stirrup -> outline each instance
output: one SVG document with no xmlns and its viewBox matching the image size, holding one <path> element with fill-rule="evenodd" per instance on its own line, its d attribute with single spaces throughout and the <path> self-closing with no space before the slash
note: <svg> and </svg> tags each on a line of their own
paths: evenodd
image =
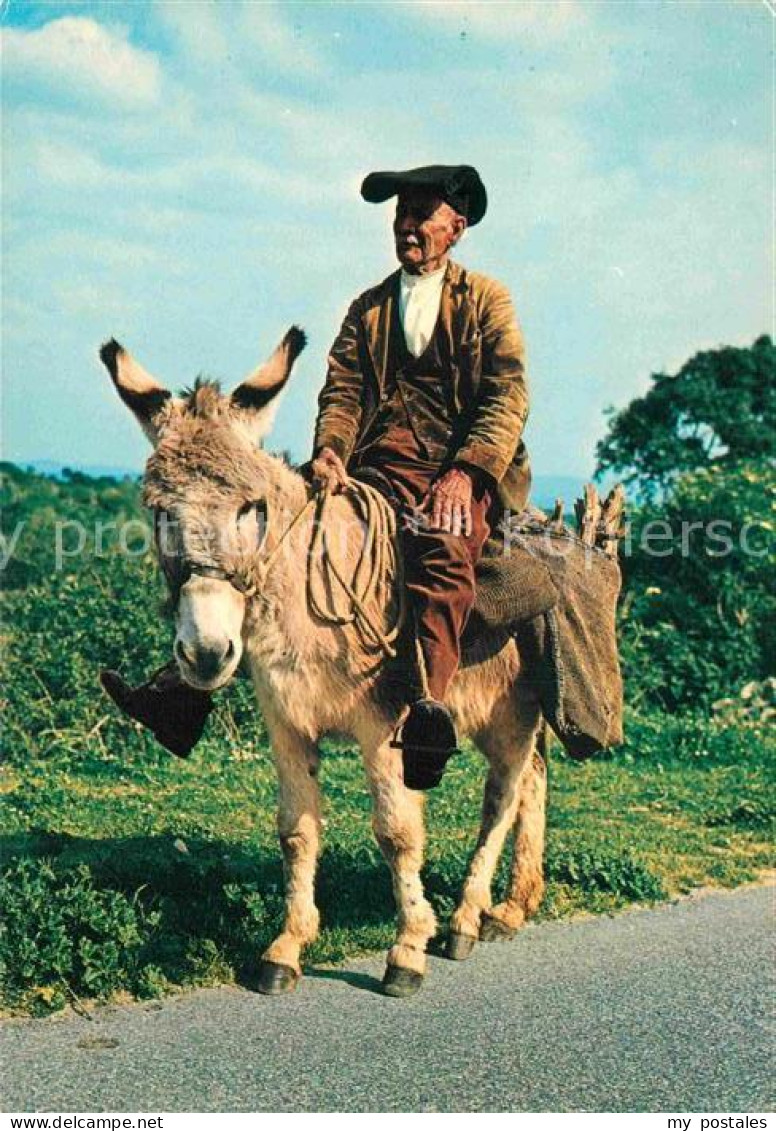
<svg viewBox="0 0 776 1131">
<path fill-rule="evenodd" d="M 420 790 L 433 788 L 440 783 L 448 760 L 459 751 L 455 729 L 449 710 L 436 700 L 425 698 L 412 704 L 408 716 L 394 735 L 390 745 L 402 751 L 405 787 Z"/>
</svg>

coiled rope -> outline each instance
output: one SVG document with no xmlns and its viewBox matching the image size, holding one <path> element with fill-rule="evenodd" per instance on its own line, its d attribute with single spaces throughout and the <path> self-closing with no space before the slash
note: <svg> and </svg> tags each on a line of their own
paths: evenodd
<svg viewBox="0 0 776 1131">
<path fill-rule="evenodd" d="M 317 492 L 293 518 L 263 563 L 265 574 L 286 540 L 310 509 L 314 507 L 313 531 L 307 558 L 306 585 L 308 603 L 312 614 L 325 623 L 334 626 L 353 626 L 372 647 L 383 652 L 387 658 L 394 658 L 404 613 L 403 585 L 395 585 L 401 571 L 396 544 L 396 522 L 394 513 L 380 492 L 369 484 L 353 479 L 344 492 L 352 506 L 363 533 L 363 540 L 354 569 L 347 576 L 333 555 L 329 533 L 331 493 L 327 490 Z M 397 606 L 393 617 L 385 628 L 386 615 L 394 599 Z M 343 541 L 347 543 L 351 539 L 346 530 Z"/>
</svg>

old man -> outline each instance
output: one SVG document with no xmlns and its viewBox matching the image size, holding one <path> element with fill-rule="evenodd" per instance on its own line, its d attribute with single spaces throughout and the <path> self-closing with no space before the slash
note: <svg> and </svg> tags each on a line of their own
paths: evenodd
<svg viewBox="0 0 776 1131">
<path fill-rule="evenodd" d="M 487 205 L 486 191 L 474 167 L 436 165 L 400 172 L 375 172 L 366 177 L 361 189 L 364 199 L 375 204 L 397 197 L 393 232 L 400 269 L 353 301 L 331 350 L 316 423 L 312 475 L 317 487 L 342 491 L 352 474 L 370 481 L 387 495 L 399 513 L 406 579 L 419 645 L 423 696 L 412 705 L 401 735 L 406 783 L 415 789 L 436 786 L 457 743 L 453 720 L 443 700 L 460 661 L 460 640 L 475 597 L 475 567 L 489 532 L 489 518 L 497 501 L 519 511 L 527 499 L 531 474 L 521 436 L 528 409 L 522 340 L 509 295 L 504 285 L 452 262 L 449 255 L 467 229 L 482 221 Z M 210 703 L 198 702 L 202 692 L 174 691 L 166 674 L 133 691 L 111 672 L 103 684 L 124 710 L 153 729 L 160 740 L 178 753 L 188 753 L 201 732 Z M 168 704 L 176 717 L 172 736 Z"/>
<path fill-rule="evenodd" d="M 511 508 L 520 509 L 526 500 L 530 476 L 521 437 L 528 407 L 521 336 L 506 288 L 451 261 L 450 253 L 467 229 L 483 219 L 488 201 L 480 177 L 472 166 L 430 166 L 402 172 L 372 172 L 361 185 L 363 199 L 376 203 L 397 197 L 393 234 L 401 269 L 354 300 L 332 348 L 316 426 L 313 472 L 318 484 L 341 490 L 350 474 L 375 480 L 400 508 L 405 577 L 415 617 L 427 692 L 405 724 L 405 779 L 421 789 L 437 783 L 448 755 L 455 747 L 455 732 L 444 699 L 460 660 L 460 640 L 475 597 L 475 567 L 489 532 L 488 515 L 502 482 Z"/>
</svg>

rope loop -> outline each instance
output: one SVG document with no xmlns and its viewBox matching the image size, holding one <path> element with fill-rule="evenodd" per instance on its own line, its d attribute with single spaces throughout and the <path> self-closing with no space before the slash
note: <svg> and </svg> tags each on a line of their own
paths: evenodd
<svg viewBox="0 0 776 1131">
<path fill-rule="evenodd" d="M 367 646 L 394 659 L 404 611 L 403 588 L 399 585 L 396 611 L 386 626 L 387 612 L 396 596 L 395 584 L 401 570 L 397 553 L 395 516 L 385 498 L 372 485 L 352 479 L 346 489 L 346 495 L 360 524 L 364 539 L 354 568 L 344 572 L 331 552 L 330 515 L 331 493 L 327 490 L 316 492 L 294 517 L 262 564 L 264 577 L 286 540 L 312 507 L 315 511 L 312 535 L 307 555 L 306 590 L 310 613 L 330 626 L 354 626 Z"/>
</svg>

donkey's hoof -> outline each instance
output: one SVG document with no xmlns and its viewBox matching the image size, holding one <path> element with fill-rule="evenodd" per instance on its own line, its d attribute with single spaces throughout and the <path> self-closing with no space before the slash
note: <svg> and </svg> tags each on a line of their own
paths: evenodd
<svg viewBox="0 0 776 1131">
<path fill-rule="evenodd" d="M 406 968 L 388 964 L 382 983 L 382 990 L 385 995 L 397 998 L 406 998 L 415 995 L 421 987 L 424 979 L 424 975 Z"/>
<path fill-rule="evenodd" d="M 295 969 L 287 965 L 278 963 L 266 959 L 261 961 L 256 988 L 259 993 L 273 996 L 290 993 L 295 989 L 301 977 Z"/>
<path fill-rule="evenodd" d="M 463 961 L 469 958 L 473 951 L 477 941 L 475 936 L 459 933 L 451 932 L 448 937 L 445 952 L 448 959 L 455 961 Z"/>
<path fill-rule="evenodd" d="M 517 929 L 509 926 L 500 919 L 489 915 L 487 913 L 483 915 L 480 928 L 480 940 L 486 942 L 506 941 L 514 938 L 517 933 Z"/>
</svg>

